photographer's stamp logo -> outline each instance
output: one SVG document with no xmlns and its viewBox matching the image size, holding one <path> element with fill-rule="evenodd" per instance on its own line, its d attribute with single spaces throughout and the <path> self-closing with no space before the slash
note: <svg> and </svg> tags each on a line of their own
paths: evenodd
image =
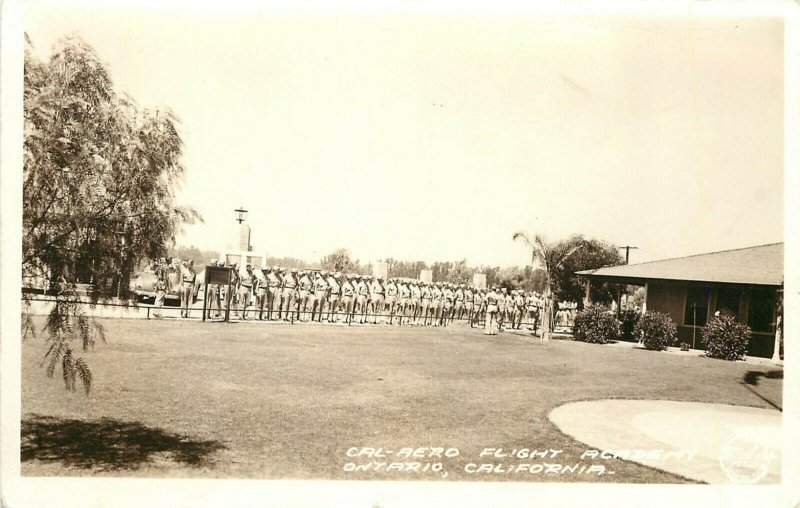
<svg viewBox="0 0 800 508">
<path fill-rule="evenodd" d="M 729 441 L 721 448 L 719 460 L 723 470 L 731 482 L 737 484 L 756 484 L 765 477 L 769 471 L 771 465 L 775 462 L 776 454 L 774 450 L 762 444 L 756 442 L 743 435 L 737 435 Z"/>
</svg>

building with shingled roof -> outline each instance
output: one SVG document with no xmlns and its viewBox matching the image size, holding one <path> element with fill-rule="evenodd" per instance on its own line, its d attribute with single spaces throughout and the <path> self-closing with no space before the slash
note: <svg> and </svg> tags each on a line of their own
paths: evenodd
<svg viewBox="0 0 800 508">
<path fill-rule="evenodd" d="M 587 296 L 591 283 L 610 283 L 643 286 L 646 290 L 643 311 L 656 310 L 668 314 L 678 327 L 678 342 L 685 342 L 696 348 L 702 348 L 702 329 L 708 320 L 718 312 L 735 316 L 739 321 L 748 325 L 753 332 L 747 353 L 752 356 L 769 357 L 773 355 L 779 298 L 783 283 L 783 243 L 772 244 L 634 264 L 616 266 L 576 272 L 587 280 Z"/>
</svg>

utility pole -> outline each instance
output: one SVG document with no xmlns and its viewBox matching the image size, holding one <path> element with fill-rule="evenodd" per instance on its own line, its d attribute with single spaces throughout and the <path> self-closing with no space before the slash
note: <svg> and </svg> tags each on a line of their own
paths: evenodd
<svg viewBox="0 0 800 508">
<path fill-rule="evenodd" d="M 630 250 L 634 250 L 639 248 L 635 246 L 629 246 L 627 245 L 625 246 L 618 247 L 618 249 L 625 249 L 626 253 L 625 259 L 626 263 L 626 265 L 629 264 L 629 254 Z"/>
</svg>

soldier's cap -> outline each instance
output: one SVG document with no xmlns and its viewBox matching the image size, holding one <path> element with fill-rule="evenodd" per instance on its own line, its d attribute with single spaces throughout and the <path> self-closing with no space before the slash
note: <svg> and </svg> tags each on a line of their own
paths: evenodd
<svg viewBox="0 0 800 508">
<path fill-rule="evenodd" d="M 293 268 L 289 271 L 291 271 L 291 273 L 297 273 L 298 270 L 295 268 Z"/>
</svg>

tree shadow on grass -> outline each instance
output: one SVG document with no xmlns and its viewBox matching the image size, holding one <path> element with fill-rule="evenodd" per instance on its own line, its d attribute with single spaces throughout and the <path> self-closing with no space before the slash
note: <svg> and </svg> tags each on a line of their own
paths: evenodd
<svg viewBox="0 0 800 508">
<path fill-rule="evenodd" d="M 105 418 L 94 421 L 71 420 L 33 414 L 25 416 L 21 423 L 21 461 L 37 460 L 48 462 L 62 462 L 65 466 L 86 469 L 97 469 L 102 471 L 135 470 L 156 458 L 154 454 L 165 454 L 173 461 L 193 467 L 202 466 L 209 462 L 209 455 L 226 447 L 215 440 L 194 440 L 187 436 L 168 433 L 161 429 L 145 426 L 138 422 L 126 422 Z"/>
<path fill-rule="evenodd" d="M 776 409 L 782 412 L 782 407 L 778 404 L 770 400 L 756 391 L 752 386 L 758 386 L 760 378 L 775 379 L 783 379 L 783 369 L 777 369 L 765 372 L 761 371 L 748 371 L 744 376 L 741 384 L 752 393 Z"/>
<path fill-rule="evenodd" d="M 760 378 L 777 379 L 783 379 L 784 375 L 783 369 L 776 369 L 765 372 L 761 371 L 749 371 L 745 374 L 744 378 L 744 382 L 750 385 L 758 385 Z"/>
</svg>

